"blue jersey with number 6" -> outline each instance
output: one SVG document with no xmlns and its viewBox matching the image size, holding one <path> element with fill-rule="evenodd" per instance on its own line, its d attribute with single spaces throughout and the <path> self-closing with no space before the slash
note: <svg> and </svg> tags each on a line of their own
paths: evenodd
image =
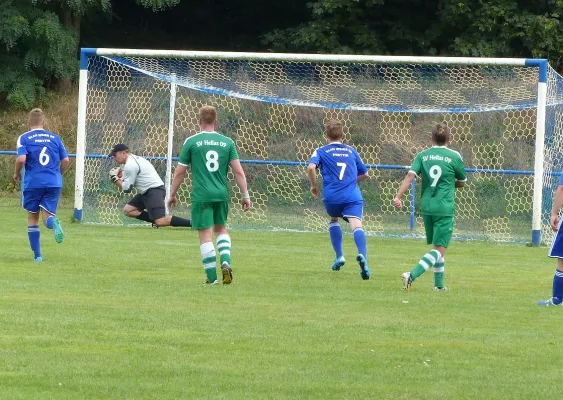
<svg viewBox="0 0 563 400">
<path fill-rule="evenodd" d="M 363 175 L 367 173 L 367 169 L 356 150 L 350 146 L 335 142 L 316 149 L 311 157 L 310 162 L 315 164 L 320 170 L 323 180 L 323 202 L 333 204 L 340 204 L 359 201 L 364 201 L 357 183 L 358 176 Z"/>
<path fill-rule="evenodd" d="M 62 176 L 60 170 L 60 161 L 69 156 L 63 144 L 58 135 L 41 129 L 34 129 L 19 136 L 17 143 L 17 156 L 26 155 L 24 184 L 24 189 L 58 187 L 62 187 Z"/>
</svg>

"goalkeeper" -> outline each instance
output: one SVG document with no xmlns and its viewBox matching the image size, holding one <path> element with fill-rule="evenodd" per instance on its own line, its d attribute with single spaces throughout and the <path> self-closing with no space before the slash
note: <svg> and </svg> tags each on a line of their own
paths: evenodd
<svg viewBox="0 0 563 400">
<path fill-rule="evenodd" d="M 191 221 L 180 217 L 166 215 L 165 200 L 166 193 L 164 184 L 154 167 L 149 161 L 142 157 L 135 155 L 129 153 L 129 148 L 124 144 L 116 144 L 109 155 L 118 163 L 123 165 L 123 169 L 116 167 L 111 169 L 109 175 L 112 182 L 126 193 L 130 193 L 135 187 L 138 192 L 123 208 L 124 214 L 129 217 L 152 223 L 154 227 L 168 226 L 179 227 L 191 227 Z"/>
</svg>

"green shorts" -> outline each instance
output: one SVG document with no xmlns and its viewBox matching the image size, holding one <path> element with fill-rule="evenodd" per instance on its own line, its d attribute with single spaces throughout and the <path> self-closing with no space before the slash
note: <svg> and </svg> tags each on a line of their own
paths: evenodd
<svg viewBox="0 0 563 400">
<path fill-rule="evenodd" d="M 229 206 L 228 201 L 220 201 L 216 202 L 192 202 L 191 207 L 191 211 L 192 229 L 198 230 L 213 227 L 214 225 L 225 226 L 227 221 Z"/>
<path fill-rule="evenodd" d="M 452 236 L 454 225 L 454 217 L 450 216 L 440 216 L 422 215 L 423 218 L 427 240 L 427 244 L 432 244 L 436 246 L 448 247 Z"/>
</svg>

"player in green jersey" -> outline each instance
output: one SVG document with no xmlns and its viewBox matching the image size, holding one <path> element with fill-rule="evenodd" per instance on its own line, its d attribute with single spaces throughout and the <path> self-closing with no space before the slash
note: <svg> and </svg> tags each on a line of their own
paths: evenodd
<svg viewBox="0 0 563 400">
<path fill-rule="evenodd" d="M 394 207 L 402 208 L 401 196 L 409 189 L 413 180 L 418 176 L 422 179 L 421 212 L 423 218 L 427 240 L 427 244 L 432 244 L 433 248 L 421 258 L 417 265 L 410 271 L 402 274 L 403 285 L 405 289 L 411 290 L 412 282 L 433 266 L 434 271 L 434 291 L 446 291 L 447 289 L 444 285 L 444 270 L 445 264 L 444 255 L 451 239 L 454 225 L 455 199 L 455 188 L 463 187 L 467 180 L 462 158 L 459 153 L 446 147 L 450 140 L 450 130 L 445 124 L 437 124 L 432 130 L 432 138 L 433 146 L 417 154 L 393 201 Z"/>
<path fill-rule="evenodd" d="M 215 108 L 211 106 L 203 106 L 199 112 L 199 118 L 200 132 L 188 138 L 184 143 L 175 172 L 168 202 L 169 209 L 175 205 L 177 191 L 184 178 L 188 167 L 191 167 L 192 175 L 191 207 L 192 227 L 198 231 L 200 242 L 200 249 L 203 266 L 207 277 L 206 284 L 217 284 L 216 257 L 215 249 L 212 239 L 213 232 L 215 232 L 217 248 L 220 255 L 221 271 L 224 284 L 230 284 L 233 280 L 231 265 L 231 240 L 226 227 L 229 200 L 228 181 L 227 174 L 230 166 L 241 193 L 241 202 L 243 210 L 247 211 L 251 206 L 245 174 L 240 162 L 236 148 L 233 140 L 216 132 L 217 118 L 217 113 Z"/>
</svg>

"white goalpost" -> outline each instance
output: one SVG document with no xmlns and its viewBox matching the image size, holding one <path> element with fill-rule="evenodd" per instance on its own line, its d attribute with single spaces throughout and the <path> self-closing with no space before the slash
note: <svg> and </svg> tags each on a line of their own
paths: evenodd
<svg viewBox="0 0 563 400">
<path fill-rule="evenodd" d="M 338 118 L 345 123 L 345 142 L 356 147 L 370 171 L 371 179 L 361 184 L 364 197 L 364 228 L 368 234 L 404 237 L 425 235 L 419 211 L 420 183 L 412 185 L 406 209 L 395 210 L 391 201 L 415 154 L 430 145 L 430 128 L 434 122 L 445 122 L 452 129 L 451 147 L 462 154 L 470 181 L 457 195 L 455 239 L 531 242 L 536 246 L 551 239 L 548 223 L 553 191 L 559 182 L 559 171 L 563 166 L 563 79 L 542 59 L 379 56 L 108 49 L 100 48 L 81 50 L 75 201 L 75 219 L 88 223 L 135 224 L 139 221 L 124 217 L 120 211 L 127 198 L 110 183 L 106 173 L 113 161 L 106 156 L 115 143 L 125 142 L 133 152 L 151 160 L 169 188 L 175 160 L 185 139 L 198 131 L 197 110 L 206 103 L 218 108 L 219 132 L 235 139 L 248 178 L 253 209 L 246 214 L 231 206 L 230 228 L 309 231 L 326 231 L 326 217 L 321 202 L 311 199 L 304 170 L 314 149 L 324 144 L 321 128 L 328 118 Z M 181 206 L 174 212 L 180 215 L 189 213 L 190 181 L 179 194 Z"/>
</svg>

